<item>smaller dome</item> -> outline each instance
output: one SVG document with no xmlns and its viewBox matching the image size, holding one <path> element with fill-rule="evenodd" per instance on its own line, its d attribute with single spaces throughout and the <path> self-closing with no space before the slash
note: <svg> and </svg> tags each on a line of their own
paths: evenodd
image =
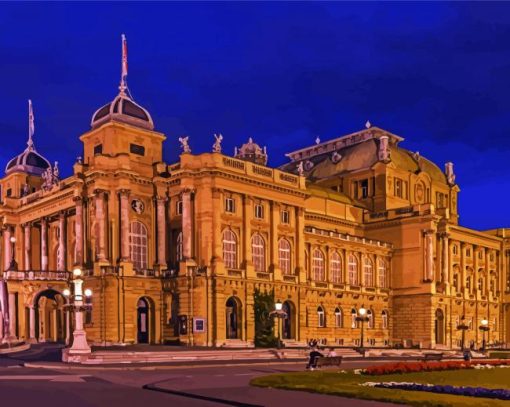
<svg viewBox="0 0 510 407">
<path fill-rule="evenodd" d="M 153 130 L 154 126 L 152 119 L 148 111 L 136 103 L 125 93 L 121 92 L 113 101 L 98 109 L 94 114 L 91 121 L 91 127 L 94 129 L 109 121 L 116 121 L 128 124 L 146 129 Z"/>
<path fill-rule="evenodd" d="M 255 143 L 251 137 L 250 137 L 247 143 L 243 144 L 240 148 L 235 150 L 235 157 L 246 161 L 250 161 L 262 165 L 267 165 L 268 157 L 266 147 L 262 148 L 256 143 Z"/>
<path fill-rule="evenodd" d="M 50 164 L 48 160 L 38 153 L 36 152 L 34 148 L 29 146 L 24 152 L 10 160 L 6 167 L 5 173 L 8 175 L 15 172 L 21 172 L 26 173 L 32 175 L 40 176 L 46 169 L 50 167 Z"/>
</svg>

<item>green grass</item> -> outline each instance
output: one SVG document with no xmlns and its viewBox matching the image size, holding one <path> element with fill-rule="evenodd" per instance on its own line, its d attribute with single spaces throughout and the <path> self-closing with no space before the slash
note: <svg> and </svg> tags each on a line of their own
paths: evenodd
<svg viewBox="0 0 510 407">
<path fill-rule="evenodd" d="M 490 358 L 499 359 L 510 359 L 510 352 L 500 351 L 496 351 L 492 352 L 489 352 L 489 356 Z"/>
<path fill-rule="evenodd" d="M 410 382 L 493 388 L 510 388 L 510 369 L 499 368 L 487 370 L 476 370 L 472 369 L 437 372 L 430 372 L 374 376 L 355 375 L 351 372 L 345 373 L 334 371 L 304 372 L 272 375 L 256 378 L 250 382 L 254 386 L 306 391 L 355 398 L 422 406 L 488 406 L 492 407 L 509 406 L 509 401 L 470 397 L 438 394 L 433 393 L 372 388 L 358 385 L 360 383 L 374 381 L 391 381 Z"/>
</svg>

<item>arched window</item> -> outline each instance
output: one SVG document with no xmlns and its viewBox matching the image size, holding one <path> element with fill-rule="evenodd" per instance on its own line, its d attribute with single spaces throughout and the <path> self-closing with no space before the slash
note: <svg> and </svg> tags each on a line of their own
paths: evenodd
<svg viewBox="0 0 510 407">
<path fill-rule="evenodd" d="M 478 278 L 477 288 L 481 295 L 482 294 L 484 293 L 485 286 L 484 281 L 484 277 L 482 276 Z M 483 272 L 483 270 L 479 270 L 479 272 Z"/>
<path fill-rule="evenodd" d="M 349 284 L 352 285 L 359 285 L 358 278 L 358 267 L 357 258 L 352 254 L 350 254 L 348 258 L 348 272 Z"/>
<path fill-rule="evenodd" d="M 388 280 L 386 263 L 383 259 L 379 259 L 378 262 L 378 269 L 379 287 L 382 288 L 387 288 L 388 286 Z"/>
<path fill-rule="evenodd" d="M 178 262 L 183 260 L 183 236 L 182 232 L 179 232 L 179 233 L 176 240 L 176 259 Z"/>
<path fill-rule="evenodd" d="M 317 308 L 318 322 L 318 327 L 323 328 L 321 327 L 326 327 L 326 323 L 324 310 L 321 305 Z"/>
<path fill-rule="evenodd" d="M 265 242 L 260 234 L 257 233 L 252 236 L 251 242 L 252 246 L 252 259 L 255 271 L 258 272 L 266 272 L 265 261 Z"/>
<path fill-rule="evenodd" d="M 334 283 L 342 283 L 343 280 L 342 275 L 342 265 L 341 258 L 340 254 L 336 251 L 334 251 L 331 256 L 330 262 L 330 266 L 331 280 Z"/>
<path fill-rule="evenodd" d="M 351 328 L 355 329 L 356 328 L 358 327 L 357 317 L 357 313 L 356 309 L 353 308 L 351 311 Z"/>
<path fill-rule="evenodd" d="M 336 309 L 335 307 L 335 326 L 338 328 L 343 328 L 343 314 L 341 308 L 337 307 Z"/>
<path fill-rule="evenodd" d="M 458 246 L 454 244 L 452 247 L 452 251 L 454 255 L 457 255 L 458 253 Z"/>
<path fill-rule="evenodd" d="M 226 268 L 233 269 L 237 268 L 237 237 L 235 233 L 230 229 L 226 229 L 223 233 L 223 260 Z"/>
<path fill-rule="evenodd" d="M 368 309 L 367 312 L 367 323 L 368 321 L 367 325 L 369 329 L 373 329 L 375 325 L 374 324 L 374 314 L 372 310 L 370 309 Z"/>
<path fill-rule="evenodd" d="M 372 262 L 369 257 L 364 257 L 364 283 L 366 287 L 373 287 L 374 285 L 373 266 Z"/>
<path fill-rule="evenodd" d="M 288 240 L 284 238 L 281 238 L 278 244 L 279 267 L 283 274 L 287 275 L 291 274 L 291 246 Z"/>
<path fill-rule="evenodd" d="M 383 329 L 388 329 L 388 312 L 385 310 L 383 310 L 381 314 L 382 326 Z"/>
<path fill-rule="evenodd" d="M 133 266 L 135 270 L 146 270 L 148 262 L 147 257 L 148 248 L 147 235 L 147 229 L 142 223 L 138 221 L 130 222 L 130 233 L 129 237 L 130 247 L 130 255 Z"/>
<path fill-rule="evenodd" d="M 453 280 L 452 282 L 454 287 L 457 293 L 458 292 L 460 291 L 460 279 L 459 281 L 460 270 L 458 265 L 454 265 L 453 268 Z"/>
<path fill-rule="evenodd" d="M 324 281 L 325 279 L 325 267 L 324 256 L 321 250 L 317 249 L 316 248 L 313 252 L 312 263 L 312 269 L 313 277 L 315 281 Z"/>
<path fill-rule="evenodd" d="M 466 270 L 466 288 L 470 294 L 471 293 L 473 292 L 473 269 L 469 267 L 467 267 Z"/>
</svg>

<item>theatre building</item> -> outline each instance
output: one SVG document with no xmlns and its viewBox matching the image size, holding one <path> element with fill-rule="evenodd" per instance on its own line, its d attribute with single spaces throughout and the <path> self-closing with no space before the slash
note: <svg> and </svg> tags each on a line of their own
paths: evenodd
<svg viewBox="0 0 510 407">
<path fill-rule="evenodd" d="M 282 336 L 289 347 L 314 338 L 327 345 L 359 346 L 360 326 L 356 319 L 360 308 L 366 308 L 365 345 L 379 347 L 399 345 L 435 348 L 458 348 L 463 340 L 460 325 L 466 325 L 465 342 L 481 346 L 480 321 L 488 320 L 488 343 L 510 343 L 510 230 L 502 229 L 481 232 L 458 225 L 457 201 L 460 192 L 451 162 L 443 170 L 421 155 L 402 148 L 403 138 L 368 123 L 360 131 L 288 153 L 288 163 L 279 168 L 269 168 L 267 151 L 250 139 L 229 155 L 222 151 L 218 136 L 211 152 L 192 153 L 187 139 L 157 132 L 149 112 L 133 100 L 121 83 L 119 95 L 92 115 L 90 130 L 79 137 L 84 146 L 70 176 L 61 180 L 58 167 L 51 164 L 35 146 L 43 134 L 30 135 L 26 149 L 7 163 L 4 177 L 0 181 L 1 275 L 7 283 L 9 312 L 0 334 L 31 342 L 69 341 L 72 324 L 63 290 L 70 287 L 73 268 L 83 270 L 85 288 L 93 289 L 85 319 L 87 338 L 94 344 L 146 343 L 180 343 L 198 346 L 253 346 L 255 336 L 254 291 L 274 292 L 274 299 L 282 302 L 287 317 L 283 322 Z M 177 163 L 168 164 L 163 161 L 163 142 L 183 151 Z M 18 143 L 19 135 L 2 135 L 3 140 L 14 136 L 12 143 Z"/>
</svg>

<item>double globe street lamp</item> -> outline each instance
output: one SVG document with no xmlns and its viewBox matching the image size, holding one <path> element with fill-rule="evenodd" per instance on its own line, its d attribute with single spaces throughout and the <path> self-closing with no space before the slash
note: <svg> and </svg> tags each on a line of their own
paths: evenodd
<svg viewBox="0 0 510 407">
<path fill-rule="evenodd" d="M 486 332 L 488 332 L 490 330 L 489 325 L 489 321 L 485 318 L 481 320 L 481 324 L 479 327 L 479 328 L 482 332 L 482 352 L 485 352 L 486 348 Z"/>
<path fill-rule="evenodd" d="M 457 331 L 458 330 L 462 331 L 461 344 L 461 351 L 464 351 L 465 345 L 465 333 L 469 328 L 469 327 L 465 322 L 465 317 L 466 316 L 462 315 L 460 323 L 457 327 Z"/>
<path fill-rule="evenodd" d="M 63 295 L 69 299 L 69 309 L 74 311 L 75 319 L 75 324 L 73 334 L 73 342 L 71 347 L 68 351 L 68 362 L 79 362 L 88 357 L 91 353 L 91 349 L 87 342 L 86 336 L 86 332 L 84 329 L 83 312 L 90 310 L 91 305 L 84 302 L 84 297 L 88 298 L 92 296 L 92 290 L 87 288 L 88 289 L 83 290 L 82 270 L 76 267 L 73 271 L 73 279 L 71 280 L 73 292 L 67 288 L 63 291 Z"/>
<path fill-rule="evenodd" d="M 364 323 L 369 321 L 369 319 L 367 315 L 367 310 L 362 306 L 358 311 L 358 315 L 356 316 L 356 320 L 357 322 L 361 322 L 361 328 L 360 345 L 360 349 L 359 347 L 360 352 L 363 356 L 365 355 L 364 344 Z"/>
<path fill-rule="evenodd" d="M 270 317 L 276 317 L 278 322 L 277 331 L 277 349 L 281 349 L 281 319 L 283 322 L 283 319 L 287 318 L 287 314 L 283 309 L 283 304 L 281 301 L 277 300 L 275 304 L 275 310 L 270 312 Z"/>
</svg>

